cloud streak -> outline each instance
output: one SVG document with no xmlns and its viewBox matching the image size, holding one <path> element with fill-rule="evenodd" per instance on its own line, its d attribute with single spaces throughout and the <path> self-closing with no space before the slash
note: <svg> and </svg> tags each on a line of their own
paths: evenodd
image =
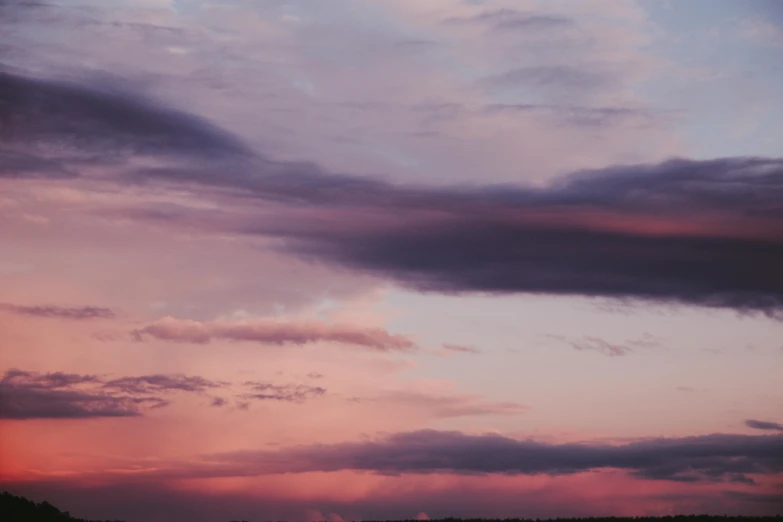
<svg viewBox="0 0 783 522">
<path fill-rule="evenodd" d="M 324 445 L 301 446 L 274 452 L 262 451 L 258 452 L 244 451 L 210 456 L 209 461 L 230 466 L 230 473 L 255 474 L 350 470 L 369 471 L 382 474 L 427 473 L 534 475 L 540 474 L 561 475 L 600 469 L 623 469 L 640 478 L 686 482 L 719 481 L 749 483 L 753 479 L 748 475 L 769 475 L 783 472 L 783 437 L 718 434 L 679 438 L 644 439 L 620 445 L 592 443 L 551 444 L 526 440 L 518 440 L 498 435 L 469 435 L 458 432 L 425 430 L 392 435 L 381 440 Z"/>
<path fill-rule="evenodd" d="M 745 421 L 745 425 L 751 428 L 759 430 L 775 431 L 779 431 L 783 432 L 783 424 L 773 422 L 757 420 L 750 419 Z"/>
<path fill-rule="evenodd" d="M 74 374 L 60 372 L 42 373 L 12 369 L 7 371 L 0 382 L 0 418 L 20 420 L 39 419 L 79 419 L 109 417 L 130 417 L 143 415 L 143 408 L 160 408 L 168 405 L 169 401 L 160 396 L 177 391 L 198 393 L 223 385 L 198 377 L 153 375 L 106 380 L 98 376 Z"/>
<path fill-rule="evenodd" d="M 372 398 L 357 398 L 349 399 L 353 402 L 368 402 L 382 404 L 397 404 L 427 411 L 436 418 L 440 419 L 488 415 L 516 415 L 529 410 L 529 406 L 518 402 L 510 401 L 485 401 L 480 396 L 472 395 L 427 393 L 423 392 L 398 390 L 386 392 Z"/>
<path fill-rule="evenodd" d="M 243 384 L 250 387 L 251 392 L 240 395 L 240 398 L 247 400 L 275 401 L 301 403 L 312 398 L 320 396 L 325 394 L 327 390 L 322 387 L 317 387 L 305 385 L 278 385 L 267 383 L 248 381 Z"/>
<path fill-rule="evenodd" d="M 628 355 L 634 352 L 636 348 L 652 348 L 660 346 L 660 342 L 656 337 L 649 334 L 645 334 L 641 337 L 636 339 L 629 339 L 621 343 L 612 342 L 597 336 L 584 336 L 580 338 L 571 338 L 564 336 L 551 334 L 546 337 L 560 341 L 565 344 L 578 351 L 594 351 L 610 357 L 619 357 Z"/>
<path fill-rule="evenodd" d="M 450 24 L 484 24 L 498 30 L 552 30 L 570 28 L 574 26 L 574 22 L 571 18 L 559 15 L 550 14 L 528 13 L 510 9 L 504 8 L 495 10 L 488 10 L 470 17 L 452 17 L 445 21 Z"/>
<path fill-rule="evenodd" d="M 110 308 L 88 306 L 80 307 L 66 307 L 46 305 L 32 306 L 25 306 L 0 303 L 0 311 L 5 311 L 16 314 L 45 318 L 55 318 L 76 320 L 95 319 L 110 319 L 115 317 L 115 313 Z"/>
<path fill-rule="evenodd" d="M 357 346 L 379 351 L 411 351 L 416 349 L 416 345 L 407 337 L 397 334 L 392 334 L 381 328 L 369 328 L 346 325 L 331 324 L 315 321 L 289 322 L 265 320 L 257 320 L 236 322 L 224 321 L 201 322 L 192 320 L 165 317 L 147 326 L 134 331 L 134 336 L 140 340 L 150 337 L 166 341 L 204 344 L 216 340 L 242 341 L 276 345 L 296 344 L 301 345 L 322 342 L 332 342 Z"/>
<path fill-rule="evenodd" d="M 223 386 L 225 383 L 216 382 L 197 376 L 155 374 L 151 375 L 134 377 L 123 377 L 105 382 L 104 387 L 118 390 L 127 393 L 140 393 L 138 394 L 176 391 L 196 392 L 199 393 Z"/>
<path fill-rule="evenodd" d="M 482 351 L 472 346 L 467 346 L 445 343 L 442 346 L 444 350 L 459 353 L 463 353 L 478 354 Z"/>
</svg>

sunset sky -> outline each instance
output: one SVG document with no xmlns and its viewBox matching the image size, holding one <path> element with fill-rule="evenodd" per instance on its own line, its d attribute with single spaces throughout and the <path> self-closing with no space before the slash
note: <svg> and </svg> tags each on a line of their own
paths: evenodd
<svg viewBox="0 0 783 522">
<path fill-rule="evenodd" d="M 783 1 L 762 0 L 0 0 L 0 490 L 52 503 L 76 516 L 146 522 L 297 521 L 463 517 L 547 517 L 697 513 L 765 515 L 783 510 Z"/>
</svg>

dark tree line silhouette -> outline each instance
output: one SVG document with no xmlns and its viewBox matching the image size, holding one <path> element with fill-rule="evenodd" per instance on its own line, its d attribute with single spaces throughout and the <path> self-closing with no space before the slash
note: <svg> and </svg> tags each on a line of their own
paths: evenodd
<svg viewBox="0 0 783 522">
<path fill-rule="evenodd" d="M 67 512 L 63 512 L 48 502 L 36 503 L 23 497 L 13 495 L 4 491 L 0 496 L 0 522 L 124 522 L 120 520 L 91 521 L 73 517 Z M 752 517 L 746 516 L 679 515 L 658 517 L 598 517 L 545 519 L 549 522 L 783 522 L 783 516 Z M 523 519 L 517 518 L 495 519 L 487 519 L 471 518 L 467 519 L 453 518 L 444 518 L 434 522 L 545 522 L 539 519 Z M 364 521 L 367 522 L 420 522 L 411 520 Z M 240 522 L 233 520 L 229 522 Z"/>
<path fill-rule="evenodd" d="M 4 492 L 0 494 L 0 520 L 3 522 L 123 522 L 118 520 L 112 521 L 88 521 L 84 519 L 72 517 L 68 512 L 63 512 L 48 502 L 43 502 L 37 503 L 20 496 L 15 496 L 7 492 Z"/>
<path fill-rule="evenodd" d="M 580 517 L 539 519 L 509 518 L 501 519 L 479 518 L 457 518 L 451 517 L 431 520 L 428 522 L 783 522 L 783 516 L 779 515 L 773 516 L 755 516 L 701 515 L 670 515 L 668 516 L 612 517 Z M 376 521 L 368 520 L 362 522 L 421 522 L 417 520 L 380 520 Z"/>
</svg>

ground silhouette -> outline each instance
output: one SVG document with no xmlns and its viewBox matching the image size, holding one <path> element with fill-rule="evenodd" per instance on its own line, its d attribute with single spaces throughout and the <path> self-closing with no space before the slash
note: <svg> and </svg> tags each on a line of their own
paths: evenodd
<svg viewBox="0 0 783 522">
<path fill-rule="evenodd" d="M 13 495 L 4 491 L 0 496 L 0 521 L 5 522 L 124 522 L 120 520 L 107 521 L 91 521 L 70 516 L 69 512 L 63 512 L 47 502 L 36 503 L 23 497 Z M 548 519 L 552 522 L 719 522 L 783 522 L 783 516 L 754 517 L 736 516 L 678 515 L 659 517 L 609 517 L 587 518 L 566 518 Z M 434 522 L 543 522 L 539 519 L 522 519 L 518 518 L 496 519 L 476 519 L 444 518 Z M 368 522 L 420 522 L 412 520 L 365 521 Z M 243 519 L 241 522 L 249 522 Z"/>
<path fill-rule="evenodd" d="M 21 496 L 15 496 L 7 492 L 0 493 L 0 519 L 4 522 L 123 522 L 118 520 L 112 521 L 88 521 L 84 519 L 72 517 L 68 512 L 63 512 L 47 502 L 36 503 Z"/>
</svg>

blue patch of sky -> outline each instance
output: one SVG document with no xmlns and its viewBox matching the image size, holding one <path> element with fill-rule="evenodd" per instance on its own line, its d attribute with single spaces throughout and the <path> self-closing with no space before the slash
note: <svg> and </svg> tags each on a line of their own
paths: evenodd
<svg viewBox="0 0 783 522">
<path fill-rule="evenodd" d="M 748 35 L 748 26 L 754 19 L 772 23 L 783 29 L 783 17 L 776 17 L 765 0 L 739 2 L 732 0 L 692 0 L 685 2 L 663 2 L 656 0 L 640 0 L 650 17 L 662 30 L 651 46 L 652 50 L 675 63 L 680 70 L 639 87 L 639 91 L 659 108 L 672 109 L 681 115 L 679 130 L 689 149 L 689 155 L 697 158 L 756 155 L 763 156 L 780 156 L 779 138 L 783 133 L 783 105 L 779 93 L 783 91 L 783 44 Z"/>
</svg>

